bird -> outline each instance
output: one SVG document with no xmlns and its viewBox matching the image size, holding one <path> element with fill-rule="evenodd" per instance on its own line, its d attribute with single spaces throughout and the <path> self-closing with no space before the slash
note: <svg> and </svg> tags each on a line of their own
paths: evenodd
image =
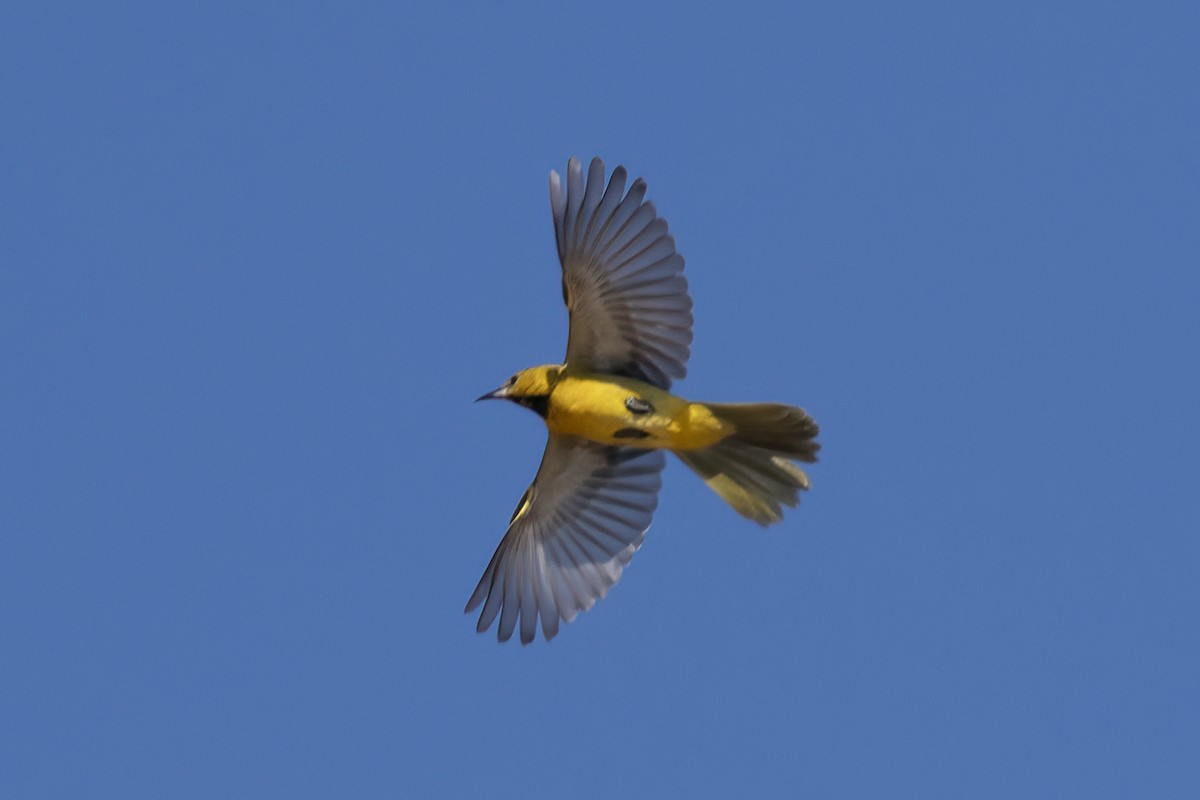
<svg viewBox="0 0 1200 800">
<path fill-rule="evenodd" d="M 617 165 L 606 183 L 604 162 L 592 159 L 585 178 L 579 159 L 568 160 L 565 191 L 559 173 L 550 171 L 550 200 L 569 328 L 564 362 L 524 368 L 478 400 L 505 399 L 531 410 L 543 418 L 549 433 L 542 461 L 466 606 L 466 614 L 482 606 L 475 628 L 484 634 L 499 616 L 497 639 L 507 642 L 518 628 L 522 644 L 534 641 L 539 623 L 546 641 L 607 593 L 642 544 L 657 506 L 666 451 L 673 453 L 741 516 L 765 526 L 782 521 L 782 506 L 794 507 L 811 482 L 797 462 L 817 461 L 819 427 L 802 408 L 774 403 L 694 403 L 670 392 L 673 379 L 685 378 L 693 337 L 693 307 L 680 253 L 665 221 L 646 197 L 647 184 L 640 176 L 626 189 L 627 169 Z"/>
</svg>

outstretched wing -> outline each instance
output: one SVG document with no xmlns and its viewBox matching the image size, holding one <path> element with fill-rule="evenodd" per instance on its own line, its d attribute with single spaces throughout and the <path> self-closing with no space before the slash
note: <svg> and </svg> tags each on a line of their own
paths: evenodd
<svg viewBox="0 0 1200 800">
<path fill-rule="evenodd" d="M 581 611 L 586 611 L 615 583 L 641 543 L 657 504 L 665 458 L 661 451 L 608 447 L 580 439 L 551 435 L 536 477 L 519 504 L 508 529 L 465 608 L 468 613 L 483 603 L 477 626 L 479 633 L 488 629 L 499 613 L 498 640 L 507 641 L 520 621 L 520 640 L 526 644 L 534 640 L 539 616 L 544 637 L 550 641 L 557 633 L 560 619 L 568 623 Z"/>
<path fill-rule="evenodd" d="M 692 303 L 683 274 L 684 260 L 676 250 L 665 220 L 659 217 L 652 203 L 643 201 L 647 184 L 639 177 L 625 194 L 626 169 L 616 166 L 605 188 L 603 163 L 598 157 L 591 162 L 585 184 L 579 160 L 572 157 L 568 164 L 565 195 L 557 172 L 550 172 L 550 194 L 559 257 L 563 268 L 563 296 L 571 316 L 566 361 L 581 363 L 596 371 L 637 378 L 666 389 L 674 378 L 684 378 L 692 340 Z"/>
</svg>

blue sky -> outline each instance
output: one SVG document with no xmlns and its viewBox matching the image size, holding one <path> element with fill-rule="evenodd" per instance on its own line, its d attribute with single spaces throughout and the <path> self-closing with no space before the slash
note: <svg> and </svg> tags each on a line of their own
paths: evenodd
<svg viewBox="0 0 1200 800">
<path fill-rule="evenodd" d="M 573 5 L 211 4 L 200 10 L 127 3 L 8 6 L 0 30 L 0 787 L 3 797 L 931 797 L 1194 797 L 1200 790 L 1200 435 L 1200 55 L 1195 4 L 1073 4 Z M 824 449 L 803 505 L 769 531 L 741 520 L 678 463 L 671 464 L 648 541 L 611 594 L 547 643 L 499 645 L 461 612 L 543 450 L 543 425 L 525 410 L 470 402 L 522 366 L 559 360 L 566 341 L 545 176 L 572 156 L 600 156 L 644 176 L 686 259 L 698 320 L 690 376 L 676 388 L 696 400 L 781 400 L 805 406 L 822 425 Z"/>
</svg>

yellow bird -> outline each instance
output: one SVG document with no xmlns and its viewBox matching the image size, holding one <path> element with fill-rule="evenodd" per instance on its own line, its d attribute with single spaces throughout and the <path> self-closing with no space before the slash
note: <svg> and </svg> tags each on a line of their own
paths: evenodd
<svg viewBox="0 0 1200 800">
<path fill-rule="evenodd" d="M 652 203 L 645 201 L 646 183 L 639 177 L 625 192 L 626 170 L 618 165 L 605 186 L 605 166 L 599 158 L 592 160 L 585 180 L 578 159 L 568 161 L 566 193 L 557 172 L 550 172 L 550 195 L 564 297 L 570 320 L 565 363 L 525 368 L 482 399 L 507 399 L 537 412 L 550 432 L 542 462 L 465 609 L 469 613 L 483 603 L 476 630 L 485 632 L 499 615 L 498 639 L 507 641 L 519 624 L 522 643 L 534 640 L 538 621 L 547 640 L 608 591 L 641 544 L 657 504 L 666 450 L 674 453 L 739 513 L 765 526 L 782 520 L 782 506 L 796 506 L 799 491 L 809 489 L 808 476 L 793 461 L 816 462 L 818 426 L 802 409 L 781 404 L 723 404 L 690 402 L 669 392 L 672 378 L 684 378 L 692 340 L 693 306 L 683 274 L 684 261 Z"/>
</svg>

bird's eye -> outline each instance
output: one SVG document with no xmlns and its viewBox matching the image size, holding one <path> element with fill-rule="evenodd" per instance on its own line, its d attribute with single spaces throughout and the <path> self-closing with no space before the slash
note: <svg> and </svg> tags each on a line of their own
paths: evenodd
<svg viewBox="0 0 1200 800">
<path fill-rule="evenodd" d="M 507 382 L 507 386 L 511 386 L 515 384 L 517 380 L 517 375 L 512 375 Z"/>
</svg>

